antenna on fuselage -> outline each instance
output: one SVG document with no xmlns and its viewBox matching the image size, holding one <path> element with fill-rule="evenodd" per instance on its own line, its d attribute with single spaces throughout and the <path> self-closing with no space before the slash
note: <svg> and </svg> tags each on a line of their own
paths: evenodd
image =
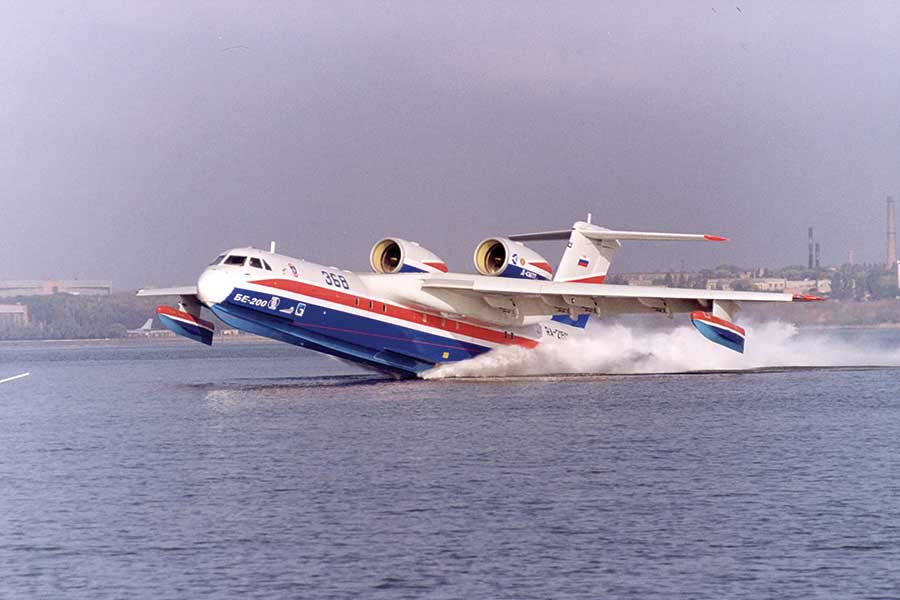
<svg viewBox="0 0 900 600">
<path fill-rule="evenodd" d="M 273 254 L 275 253 L 276 246 L 276 242 L 275 241 L 271 241 L 270 244 L 270 248 L 269 252 Z"/>
<path fill-rule="evenodd" d="M 586 222 L 589 224 L 593 223 L 592 222 L 592 213 L 588 212 L 590 213 L 587 213 L 587 217 Z"/>
</svg>

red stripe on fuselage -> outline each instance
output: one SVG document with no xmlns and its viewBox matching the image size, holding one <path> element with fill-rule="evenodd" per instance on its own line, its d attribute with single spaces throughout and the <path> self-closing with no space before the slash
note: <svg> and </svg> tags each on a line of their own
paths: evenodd
<svg viewBox="0 0 900 600">
<path fill-rule="evenodd" d="M 474 325 L 460 321 L 445 318 L 360 296 L 351 294 L 298 281 L 281 279 L 265 279 L 267 280 L 248 281 L 248 283 L 282 290 L 354 308 L 377 316 L 381 315 L 425 326 L 431 328 L 498 344 L 517 345 L 528 348 L 536 347 L 539 342 L 526 338 L 516 337 L 508 338 L 504 332 Z M 355 304 L 358 298 L 359 304 Z"/>
<path fill-rule="evenodd" d="M 566 283 L 584 283 L 601 284 L 605 282 L 605 276 L 601 275 L 602 276 L 596 276 L 566 281 Z"/>
</svg>

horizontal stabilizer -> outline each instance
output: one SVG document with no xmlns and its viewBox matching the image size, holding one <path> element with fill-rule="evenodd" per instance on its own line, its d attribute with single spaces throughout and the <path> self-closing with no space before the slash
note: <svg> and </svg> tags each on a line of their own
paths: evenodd
<svg viewBox="0 0 900 600">
<path fill-rule="evenodd" d="M 672 233 L 625 231 L 605 230 L 599 229 L 585 230 L 581 232 L 586 237 L 590 239 L 607 240 L 633 240 L 656 241 L 728 241 L 728 238 L 720 236 L 705 234 L 692 234 Z"/>
<path fill-rule="evenodd" d="M 210 322 L 204 320 L 193 316 L 186 312 L 167 306 L 158 306 L 156 310 L 159 319 L 163 326 L 179 335 L 207 345 L 211 345 L 215 326 Z"/>
<path fill-rule="evenodd" d="M 693 324 L 702 335 L 711 341 L 739 353 L 743 353 L 746 333 L 744 329 L 727 320 L 719 318 L 707 312 L 694 310 L 691 314 L 691 320 Z"/>
<path fill-rule="evenodd" d="M 593 226 L 586 228 L 575 228 L 588 239 L 597 240 L 619 240 L 670 241 L 728 241 L 728 238 L 717 235 L 627 231 L 611 230 Z M 509 239 L 520 241 L 533 241 L 566 240 L 570 238 L 573 230 L 560 230 L 510 235 Z"/>
</svg>

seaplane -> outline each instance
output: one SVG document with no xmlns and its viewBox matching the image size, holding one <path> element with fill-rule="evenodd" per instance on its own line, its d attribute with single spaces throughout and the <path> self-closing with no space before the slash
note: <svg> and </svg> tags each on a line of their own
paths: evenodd
<svg viewBox="0 0 900 600">
<path fill-rule="evenodd" d="M 274 241 L 268 251 L 250 247 L 234 248 L 221 253 L 204 269 L 193 286 L 138 290 L 137 295 L 179 297 L 178 307 L 165 305 L 155 309 L 160 322 L 174 333 L 211 346 L 216 325 L 202 315 L 204 307 L 230 327 L 330 355 L 400 378 L 416 378 L 444 363 L 466 360 L 506 345 L 533 348 L 546 343 L 569 343 L 577 353 L 577 339 L 591 319 L 642 313 L 672 316 L 686 313 L 700 334 L 715 344 L 742 354 L 748 332 L 734 322 L 741 303 L 804 302 L 822 299 L 811 295 L 618 285 L 605 283 L 611 262 L 624 241 L 678 241 L 727 242 L 727 238 L 713 235 L 612 230 L 591 223 L 590 214 L 587 221 L 576 221 L 570 229 L 491 237 L 479 243 L 474 250 L 475 274 L 450 272 L 445 262 L 421 244 L 392 236 L 374 243 L 369 256 L 372 273 L 358 273 L 276 253 Z M 556 269 L 524 242 L 567 240 L 567 246 Z"/>
</svg>

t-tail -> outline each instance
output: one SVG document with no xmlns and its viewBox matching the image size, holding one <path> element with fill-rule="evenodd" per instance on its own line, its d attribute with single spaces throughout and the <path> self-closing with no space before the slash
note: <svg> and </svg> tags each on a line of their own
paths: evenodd
<svg viewBox="0 0 900 600">
<path fill-rule="evenodd" d="M 612 230 L 583 221 L 577 221 L 570 230 L 563 230 L 511 235 L 510 239 L 520 241 L 568 240 L 568 244 L 557 269 L 553 281 L 600 284 L 605 282 L 614 254 L 621 246 L 621 240 L 670 241 L 728 241 L 724 237 L 705 234 L 687 234 Z"/>
<path fill-rule="evenodd" d="M 517 241 L 531 241 L 568 240 L 568 244 L 553 278 L 554 281 L 573 283 L 604 284 L 614 256 L 621 245 L 622 240 L 667 241 L 728 241 L 725 237 L 714 235 L 613 230 L 592 224 L 590 214 L 588 220 L 575 222 L 571 229 L 511 235 L 510 239 Z M 744 330 L 730 322 L 727 313 L 737 311 L 736 305 L 728 311 L 720 307 L 714 310 L 724 315 L 716 316 L 710 313 L 697 313 L 697 318 L 693 322 L 703 335 L 714 342 L 739 352 L 743 352 Z M 568 316 L 555 316 L 552 320 L 576 328 L 585 329 L 589 315 L 583 314 L 575 318 Z M 699 314 L 708 315 L 710 319 L 705 319 Z"/>
</svg>

